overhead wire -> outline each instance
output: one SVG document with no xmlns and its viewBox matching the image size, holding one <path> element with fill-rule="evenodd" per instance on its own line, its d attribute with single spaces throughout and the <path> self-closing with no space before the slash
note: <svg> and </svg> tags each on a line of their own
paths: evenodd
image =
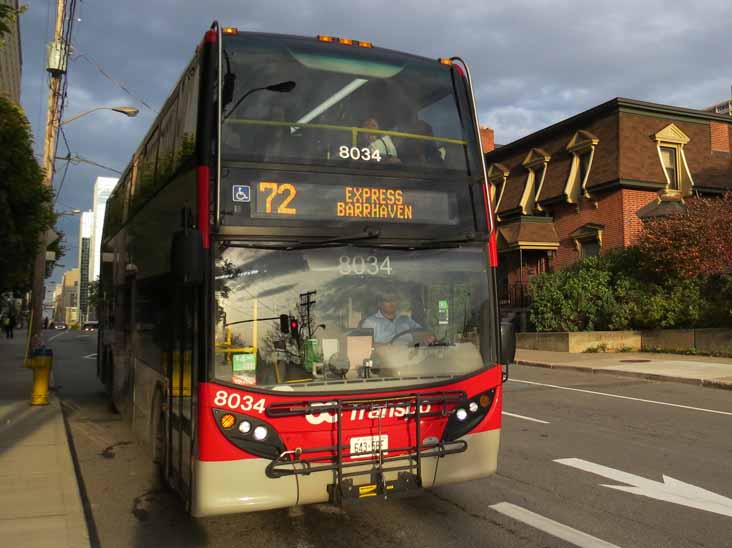
<svg viewBox="0 0 732 548">
<path fill-rule="evenodd" d="M 129 96 L 149 110 L 157 114 L 160 112 L 152 107 L 141 97 L 126 87 L 124 83 L 116 79 L 112 76 L 94 59 L 89 55 L 85 53 L 77 53 L 74 59 L 84 59 L 93 66 L 106 78 L 112 82 Z"/>
<path fill-rule="evenodd" d="M 61 180 L 59 184 L 58 188 L 54 195 L 54 208 L 61 193 L 66 177 L 70 163 L 71 152 L 65 133 L 60 126 L 59 131 L 63 139 L 65 145 L 67 149 L 67 154 L 68 158 L 65 165 Z"/>
</svg>

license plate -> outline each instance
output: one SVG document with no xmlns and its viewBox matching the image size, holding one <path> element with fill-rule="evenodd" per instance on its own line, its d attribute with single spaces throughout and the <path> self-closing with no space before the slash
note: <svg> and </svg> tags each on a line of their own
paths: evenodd
<svg viewBox="0 0 732 548">
<path fill-rule="evenodd" d="M 350 439 L 350 450 L 351 458 L 355 459 L 364 458 L 370 458 L 379 452 L 380 448 L 385 456 L 387 454 L 388 444 L 388 435 L 381 435 L 379 436 L 375 436 L 355 437 Z"/>
</svg>

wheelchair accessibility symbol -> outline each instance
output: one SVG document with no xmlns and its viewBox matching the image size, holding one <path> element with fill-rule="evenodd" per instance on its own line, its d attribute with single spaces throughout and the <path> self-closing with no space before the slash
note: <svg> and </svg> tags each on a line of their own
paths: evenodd
<svg viewBox="0 0 732 548">
<path fill-rule="evenodd" d="M 233 185 L 233 202 L 250 202 L 250 185 Z"/>
</svg>

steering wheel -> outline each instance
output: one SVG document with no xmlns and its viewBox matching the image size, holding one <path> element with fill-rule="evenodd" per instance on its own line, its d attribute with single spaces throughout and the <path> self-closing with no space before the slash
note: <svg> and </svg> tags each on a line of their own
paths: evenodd
<svg viewBox="0 0 732 548">
<path fill-rule="evenodd" d="M 430 331 L 422 327 L 417 328 L 411 328 L 398 333 L 385 344 L 392 344 L 399 338 L 405 335 L 415 333 L 423 333 L 426 335 L 421 339 L 423 340 L 432 335 Z"/>
</svg>

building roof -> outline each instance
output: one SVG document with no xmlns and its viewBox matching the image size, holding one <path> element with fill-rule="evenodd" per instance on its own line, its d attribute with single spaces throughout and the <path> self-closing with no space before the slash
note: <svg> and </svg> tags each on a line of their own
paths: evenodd
<svg viewBox="0 0 732 548">
<path fill-rule="evenodd" d="M 558 248 L 560 243 L 559 237 L 552 219 L 548 217 L 528 216 L 523 217 L 498 227 L 499 241 L 498 240 L 500 251 L 515 249 L 538 249 L 549 250 Z"/>
<path fill-rule="evenodd" d="M 570 127 L 579 126 L 585 122 L 600 115 L 617 110 L 636 111 L 658 114 L 660 116 L 671 116 L 699 120 L 708 120 L 732 123 L 732 118 L 727 115 L 702 110 L 685 108 L 619 97 L 610 100 L 525 136 L 507 144 L 501 145 L 492 152 L 486 154 L 486 158 L 505 154 L 517 148 L 521 149 L 540 141 L 553 133 Z"/>
</svg>

